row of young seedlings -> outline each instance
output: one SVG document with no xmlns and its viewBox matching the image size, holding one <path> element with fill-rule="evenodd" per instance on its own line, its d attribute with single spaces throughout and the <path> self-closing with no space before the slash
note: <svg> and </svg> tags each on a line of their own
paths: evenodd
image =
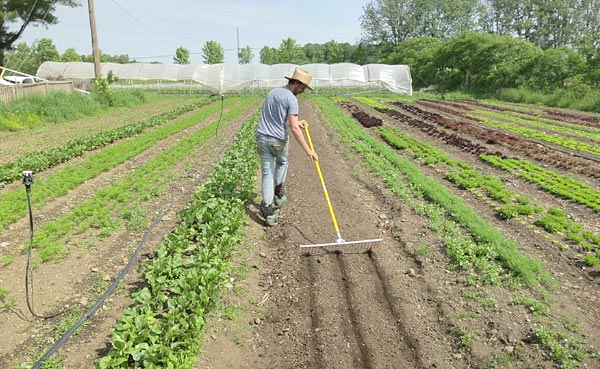
<svg viewBox="0 0 600 369">
<path fill-rule="evenodd" d="M 566 333 L 560 327 L 565 325 L 549 316 L 549 308 L 546 303 L 526 295 L 535 293 L 520 289 L 525 285 L 533 287 L 539 284 L 546 286 L 554 286 L 556 282 L 550 277 L 548 272 L 540 263 L 521 254 L 516 245 L 479 216 L 459 198 L 451 194 L 440 184 L 425 175 L 415 165 L 403 158 L 383 143 L 362 130 L 330 102 L 321 98 L 318 103 L 327 116 L 327 121 L 332 123 L 338 131 L 366 161 L 366 165 L 381 177 L 389 188 L 411 206 L 417 213 L 426 217 L 433 232 L 441 235 L 448 254 L 455 266 L 468 274 L 467 285 L 475 287 L 480 292 L 483 286 L 496 285 L 504 286 L 513 291 L 520 291 L 513 300 L 512 304 L 525 306 L 528 312 L 538 314 L 531 307 L 544 307 L 543 311 L 548 311 L 546 326 L 542 324 L 532 330 L 532 334 L 557 363 L 564 367 L 573 367 L 586 358 L 595 355 L 585 348 L 585 338 L 576 332 Z M 457 338 L 459 348 L 470 336 L 458 325 L 451 325 L 449 332 L 462 332 Z M 491 299 L 482 299 L 488 307 Z M 460 229 L 467 229 L 467 234 L 463 233 Z M 429 203 L 423 204 L 423 199 Z"/>
<path fill-rule="evenodd" d="M 552 109 L 548 110 L 531 105 L 525 105 L 515 104 L 498 101 L 485 100 L 481 101 L 467 100 L 454 100 L 458 103 L 463 103 L 467 105 L 482 108 L 488 110 L 493 110 L 510 114 L 529 119 L 540 120 L 552 124 L 557 124 L 592 132 L 597 131 L 600 126 L 600 118 L 584 113 L 574 114 Z"/>
<path fill-rule="evenodd" d="M 20 178 L 24 170 L 30 170 L 36 173 L 68 161 L 74 158 L 82 155 L 86 152 L 100 148 L 122 139 L 136 135 L 149 128 L 163 124 L 185 113 L 203 106 L 214 100 L 214 98 L 202 98 L 200 101 L 175 108 L 170 111 L 148 118 L 133 124 L 127 124 L 117 128 L 101 132 L 70 140 L 59 146 L 27 153 L 16 159 L 10 162 L 0 165 L 0 185 L 11 182 Z"/>
<path fill-rule="evenodd" d="M 585 143 L 576 139 L 564 137 L 557 135 L 547 134 L 531 128 L 517 126 L 497 120 L 487 118 L 483 118 L 478 116 L 467 114 L 468 117 L 475 119 L 489 126 L 507 131 L 516 133 L 524 137 L 536 139 L 563 147 L 569 149 L 591 154 L 600 155 L 600 146 L 598 145 Z"/>
<path fill-rule="evenodd" d="M 413 157 L 426 165 L 444 164 L 448 169 L 444 177 L 464 189 L 470 190 L 481 189 L 485 191 L 489 197 L 503 205 L 489 204 L 495 207 L 499 217 L 506 220 L 512 219 L 518 215 L 530 216 L 544 211 L 543 207 L 532 204 L 530 200 L 509 190 L 501 180 L 494 176 L 484 174 L 468 164 L 456 161 L 450 158 L 445 154 L 431 146 L 408 136 L 398 129 L 383 128 L 378 130 L 382 138 L 395 149 L 410 151 Z M 584 230 L 582 224 L 574 222 L 568 219 L 564 211 L 551 207 L 545 213 L 533 222 L 550 233 L 562 233 L 570 242 L 581 246 L 581 251 L 585 253 L 584 259 L 589 266 L 596 266 L 600 257 L 600 234 L 596 234 L 589 230 Z M 485 161 L 499 161 L 504 159 L 495 156 L 485 155 L 479 155 Z"/>
<path fill-rule="evenodd" d="M 141 274 L 147 286 L 133 294 L 134 306 L 127 308 L 113 328 L 111 351 L 99 362 L 99 368 L 192 368 L 198 352 L 206 316 L 213 308 L 227 279 L 231 255 L 244 239 L 245 205 L 254 198 L 254 187 L 258 163 L 254 158 L 253 136 L 257 119 L 256 114 L 249 123 L 244 124 L 235 141 L 203 186 L 199 188 L 188 207 L 178 215 L 180 222 L 176 229 L 167 235 L 164 242 L 159 245 L 154 257 L 141 266 Z"/>
<path fill-rule="evenodd" d="M 491 144 L 499 144 L 513 151 L 519 152 L 540 162 L 548 163 L 555 167 L 580 173 L 584 175 L 600 179 L 600 167 L 593 161 L 572 155 L 565 150 L 555 149 L 545 145 L 541 145 L 537 142 L 504 130 L 496 130 L 470 122 L 482 123 L 471 118 L 462 110 L 453 109 L 454 103 L 447 101 L 418 100 L 416 103 L 429 109 L 443 112 L 453 117 L 457 117 L 460 119 L 453 119 L 447 118 L 437 113 L 430 113 L 431 123 L 459 133 L 465 133 Z M 411 105 L 394 102 L 393 103 L 419 115 L 422 109 Z"/>
<path fill-rule="evenodd" d="M 446 174 L 446 178 L 465 189 L 483 188 L 491 198 L 507 205 L 497 206 L 498 215 L 503 219 L 507 220 L 519 215 L 529 216 L 543 211 L 542 207 L 531 204 L 530 200 L 514 194 L 506 188 L 503 182 L 492 176 L 488 176 L 463 163 L 456 162 L 432 147 L 409 137 L 399 130 L 384 129 L 381 133 L 383 139 L 398 149 L 410 148 L 416 158 L 421 158 L 425 164 L 433 164 L 439 162 L 458 169 Z M 593 210 L 598 211 L 599 192 L 586 184 L 571 178 L 565 177 L 555 172 L 547 170 L 531 163 L 520 160 L 501 157 L 486 149 L 473 151 L 474 144 L 465 145 L 466 139 L 458 140 L 450 140 L 436 129 L 430 129 L 426 132 L 438 132 L 435 136 L 441 136 L 446 143 L 455 145 L 475 154 L 483 161 L 508 171 L 513 171 L 526 180 L 539 186 L 546 191 L 574 201 L 586 206 Z M 581 246 L 585 254 L 584 258 L 589 266 L 597 266 L 600 255 L 600 234 L 595 234 L 589 230 L 583 230 L 583 226 L 568 219 L 564 212 L 551 207 L 545 215 L 536 220 L 535 224 L 543 228 L 550 233 L 560 233 L 565 234 L 568 240 Z M 361 98 L 363 102 L 370 103 L 369 99 Z M 376 102 L 371 106 L 378 106 Z M 511 200 L 516 203 L 510 205 Z"/>
<path fill-rule="evenodd" d="M 593 128 L 594 133 L 586 132 L 582 132 L 581 130 L 564 128 L 517 118 L 509 116 L 505 114 L 479 110 L 472 110 L 469 112 L 464 112 L 464 106 L 460 111 L 446 109 L 449 114 L 457 114 L 460 116 L 490 127 L 517 134 L 528 139 L 533 139 L 552 144 L 569 149 L 587 153 L 600 154 L 600 150 L 596 145 L 586 143 L 574 138 L 569 138 L 562 135 L 545 133 L 539 130 L 527 127 L 528 126 L 544 127 L 548 130 L 565 133 L 582 138 L 591 139 L 597 139 L 599 131 Z M 437 113 L 424 113 L 420 108 L 402 103 L 398 102 L 394 102 L 394 104 L 413 113 L 435 115 Z M 431 106 L 431 102 L 418 102 L 425 106 Z M 456 105 L 449 102 L 444 102 L 445 105 Z"/>
<path fill-rule="evenodd" d="M 116 219 L 131 219 L 131 211 L 134 204 L 144 204 L 159 194 L 172 178 L 168 173 L 170 167 L 186 159 L 191 151 L 216 135 L 219 123 L 215 120 L 197 131 L 190 134 L 142 165 L 133 172 L 99 191 L 92 197 L 80 203 L 68 214 L 54 221 L 45 224 L 39 229 L 34 238 L 34 246 L 38 251 L 41 262 L 45 262 L 53 259 L 62 257 L 69 252 L 69 248 L 64 238 L 76 229 L 79 234 L 91 228 L 96 230 L 100 238 L 107 237 L 122 227 Z M 241 112 L 247 109 L 255 103 L 255 99 L 247 99 L 222 115 L 222 120 L 226 121 L 238 117 Z M 185 127 L 189 127 L 191 123 L 196 124 L 210 115 L 210 111 L 204 111 L 184 119 Z M 156 139 L 150 139 L 148 145 L 141 144 L 140 146 L 149 147 L 156 144 Z M 177 133 L 183 128 L 179 126 Z M 232 101 L 239 102 L 235 97 Z M 126 144 L 124 148 L 130 147 Z"/>
<path fill-rule="evenodd" d="M 543 113 L 532 114 L 531 112 L 515 110 L 507 107 L 500 107 L 496 105 L 479 103 L 471 100 L 460 100 L 458 101 L 446 101 L 445 104 L 450 105 L 458 109 L 478 114 L 483 117 L 491 117 L 503 120 L 510 120 L 511 123 L 542 129 L 544 131 L 554 132 L 560 134 L 574 136 L 587 139 L 594 139 L 596 140 L 600 138 L 600 129 L 581 124 L 562 121 L 541 116 Z"/>
<path fill-rule="evenodd" d="M 177 109 L 178 114 L 171 112 L 160 119 L 150 119 L 158 125 L 155 129 L 143 133 L 138 131 L 143 124 L 136 125 L 138 128 L 130 132 L 133 136 L 131 140 L 119 142 L 98 152 L 91 155 L 80 163 L 69 165 L 57 172 L 53 173 L 42 179 L 35 179 L 35 195 L 32 199 L 32 207 L 38 208 L 55 199 L 64 195 L 69 191 L 89 180 L 134 157 L 158 142 L 191 126 L 211 115 L 216 113 L 221 108 L 217 105 L 211 105 L 194 114 L 174 121 L 172 120 L 184 112 Z M 13 190 L 0 194 L 0 228 L 5 227 L 26 215 L 27 209 L 23 188 L 16 188 Z M 234 98 L 226 100 L 228 106 L 240 100 Z M 127 127 L 118 128 L 128 132 Z M 97 142 L 91 146 L 97 147 Z M 102 144 L 108 144 L 108 140 Z"/>
</svg>

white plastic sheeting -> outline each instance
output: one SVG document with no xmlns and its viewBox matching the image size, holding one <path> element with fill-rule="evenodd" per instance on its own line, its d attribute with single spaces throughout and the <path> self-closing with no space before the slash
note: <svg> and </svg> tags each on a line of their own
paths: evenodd
<svg viewBox="0 0 600 369">
<path fill-rule="evenodd" d="M 130 81 L 138 80 L 143 81 L 153 80 L 176 81 L 194 81 L 217 93 L 225 93 L 246 88 L 267 87 L 276 87 L 286 83 L 285 76 L 291 76 L 296 64 L 277 64 L 273 65 L 257 64 L 201 64 L 191 65 L 136 63 L 127 64 L 101 63 L 102 76 L 106 77 L 110 71 L 121 80 Z M 326 87 L 357 87 L 380 86 L 397 93 L 412 94 L 412 82 L 408 66 L 402 65 L 368 64 L 363 66 L 349 63 L 340 63 L 336 64 L 306 64 L 300 66 L 310 72 L 313 77 L 311 85 L 314 89 Z M 66 79 L 87 80 L 95 78 L 93 63 L 75 62 L 44 62 L 37 71 L 37 76 L 49 80 Z"/>
</svg>

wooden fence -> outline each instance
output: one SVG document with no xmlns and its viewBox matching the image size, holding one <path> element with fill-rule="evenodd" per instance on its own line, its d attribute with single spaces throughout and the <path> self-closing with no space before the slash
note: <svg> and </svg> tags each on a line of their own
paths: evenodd
<svg viewBox="0 0 600 369">
<path fill-rule="evenodd" d="M 0 101 L 7 103 L 31 94 L 46 94 L 50 92 L 59 91 L 72 92 L 74 89 L 72 81 L 49 81 L 47 82 L 38 82 L 30 84 L 16 84 L 12 86 L 0 85 Z"/>
</svg>

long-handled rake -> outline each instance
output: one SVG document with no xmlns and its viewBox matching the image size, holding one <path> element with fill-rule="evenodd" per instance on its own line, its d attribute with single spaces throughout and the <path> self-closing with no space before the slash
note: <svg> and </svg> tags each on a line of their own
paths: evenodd
<svg viewBox="0 0 600 369">
<path fill-rule="evenodd" d="M 342 238 L 334 211 L 324 180 L 320 166 L 319 161 L 315 160 L 314 162 L 320 182 L 322 186 L 325 198 L 327 202 L 329 212 L 336 234 L 336 241 L 331 243 L 327 243 L 303 245 L 299 247 L 308 249 L 313 248 L 324 248 L 328 251 L 337 252 L 342 251 L 342 249 L 346 249 L 346 246 L 355 245 L 360 245 L 366 247 L 369 252 L 372 246 L 378 242 L 382 242 L 382 239 L 373 239 L 353 241 L 347 241 Z M 315 151 L 308 128 L 308 124 L 304 124 L 305 133 L 311 150 Z"/>
</svg>

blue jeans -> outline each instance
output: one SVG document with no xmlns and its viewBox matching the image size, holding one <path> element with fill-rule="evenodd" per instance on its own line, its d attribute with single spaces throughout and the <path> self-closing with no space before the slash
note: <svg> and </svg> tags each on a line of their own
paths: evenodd
<svg viewBox="0 0 600 369">
<path fill-rule="evenodd" d="M 274 187 L 284 183 L 287 174 L 288 162 L 289 140 L 282 140 L 269 136 L 258 134 L 256 140 L 257 150 L 261 166 L 262 183 L 261 187 L 263 200 L 261 201 L 266 205 L 272 205 L 274 198 Z"/>
</svg>

